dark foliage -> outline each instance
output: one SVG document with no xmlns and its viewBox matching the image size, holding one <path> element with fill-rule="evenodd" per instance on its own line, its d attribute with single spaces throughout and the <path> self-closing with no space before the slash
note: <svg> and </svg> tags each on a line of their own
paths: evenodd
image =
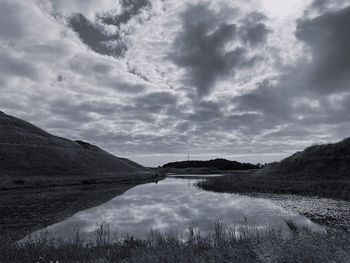
<svg viewBox="0 0 350 263">
<path fill-rule="evenodd" d="M 212 159 L 214 160 L 205 161 L 201 161 L 195 160 L 191 161 L 171 162 L 164 165 L 163 164 L 163 168 L 175 168 L 179 169 L 192 168 L 196 168 L 211 167 L 215 168 L 219 170 L 238 170 L 253 169 L 257 169 L 262 168 L 260 164 L 255 165 L 250 163 L 242 163 L 235 161 L 231 161 L 224 159 Z"/>
</svg>

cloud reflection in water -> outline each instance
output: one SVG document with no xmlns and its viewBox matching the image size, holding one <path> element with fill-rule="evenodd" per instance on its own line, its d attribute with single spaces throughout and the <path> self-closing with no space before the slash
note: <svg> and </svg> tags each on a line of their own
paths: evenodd
<svg viewBox="0 0 350 263">
<path fill-rule="evenodd" d="M 87 234 L 95 232 L 98 228 L 98 224 L 103 222 L 108 223 L 112 231 L 117 230 L 119 234 L 123 235 L 127 233 L 133 236 L 142 238 L 150 229 L 161 231 L 175 231 L 182 232 L 187 230 L 190 225 L 197 228 L 203 235 L 213 228 L 213 222 L 219 219 L 226 224 L 238 226 L 246 225 L 245 220 L 257 228 L 262 229 L 270 225 L 281 227 L 285 227 L 284 220 L 292 220 L 298 224 L 308 226 L 316 230 L 320 227 L 301 215 L 288 211 L 266 199 L 243 196 L 237 194 L 217 193 L 205 191 L 198 188 L 193 184 L 197 180 L 167 178 L 157 184 L 151 183 L 137 186 L 117 197 L 102 205 L 79 212 L 67 219 L 37 232 L 46 231 L 51 235 L 63 237 L 72 237 L 73 230 L 79 228 L 80 232 Z"/>
</svg>

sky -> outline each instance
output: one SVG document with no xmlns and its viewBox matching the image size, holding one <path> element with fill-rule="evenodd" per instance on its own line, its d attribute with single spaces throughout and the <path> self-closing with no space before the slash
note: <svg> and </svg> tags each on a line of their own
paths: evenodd
<svg viewBox="0 0 350 263">
<path fill-rule="evenodd" d="M 0 111 L 28 121 L 58 136 L 90 142 L 118 156 L 126 157 L 148 166 L 158 166 L 170 161 L 193 159 L 224 158 L 255 163 L 276 161 L 313 144 L 336 142 L 350 136 L 350 0 L 220 0 L 214 1 L 188 0 L 0 0 Z"/>
</svg>

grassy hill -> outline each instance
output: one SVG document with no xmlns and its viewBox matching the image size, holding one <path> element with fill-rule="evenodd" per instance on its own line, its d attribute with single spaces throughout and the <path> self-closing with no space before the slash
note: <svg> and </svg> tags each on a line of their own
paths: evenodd
<svg viewBox="0 0 350 263">
<path fill-rule="evenodd" d="M 307 148 L 303 152 L 298 152 L 285 159 L 280 162 L 270 164 L 261 169 L 248 174 L 232 174 L 221 177 L 211 179 L 200 183 L 200 185 L 203 189 L 221 192 L 246 193 L 256 192 L 275 193 L 285 193 L 309 195 L 313 195 L 350 200 L 350 137 L 338 143 L 312 146 Z"/>
<path fill-rule="evenodd" d="M 333 144 L 317 145 L 306 148 L 304 151 L 296 153 L 280 162 L 268 165 L 263 169 L 257 172 L 256 175 L 261 176 L 267 179 L 288 179 L 303 180 L 307 179 L 314 180 L 321 180 L 350 179 L 350 138 Z"/>
<path fill-rule="evenodd" d="M 73 141 L 52 135 L 41 129 L 27 122 L 0 112 L 0 176 L 4 178 L 3 182 L 10 181 L 15 178 L 19 183 L 18 177 L 26 181 L 34 178 L 66 178 L 71 177 L 93 179 L 109 178 L 117 179 L 151 175 L 151 171 L 144 167 L 127 159 L 116 157 L 103 150 L 98 147 L 82 141 Z"/>
<path fill-rule="evenodd" d="M 52 135 L 41 129 L 27 122 L 0 112 L 0 209 L 7 213 L 0 213 L 0 239 L 6 237 L 16 240 L 34 231 L 65 219 L 77 212 L 105 202 L 123 193 L 137 184 L 153 180 L 154 172 L 136 163 L 124 158 L 118 158 L 95 146 L 83 141 L 73 141 Z"/>
</svg>

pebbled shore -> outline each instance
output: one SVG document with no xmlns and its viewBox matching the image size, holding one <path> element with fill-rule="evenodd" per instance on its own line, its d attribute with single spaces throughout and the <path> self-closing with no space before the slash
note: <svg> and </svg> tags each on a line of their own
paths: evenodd
<svg viewBox="0 0 350 263">
<path fill-rule="evenodd" d="M 324 198 L 313 196 L 305 196 L 286 194 L 270 194 L 258 193 L 254 195 L 253 193 L 254 197 L 259 197 L 269 199 L 275 203 L 291 211 L 296 212 L 307 217 L 313 221 L 322 225 L 350 230 L 350 203 L 349 201 Z"/>
</svg>

